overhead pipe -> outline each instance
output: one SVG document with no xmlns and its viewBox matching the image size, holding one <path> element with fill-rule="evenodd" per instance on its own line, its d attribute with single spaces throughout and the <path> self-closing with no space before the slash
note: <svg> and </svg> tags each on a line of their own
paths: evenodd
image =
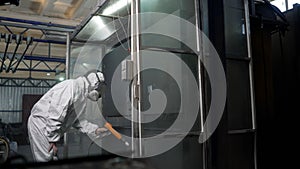
<svg viewBox="0 0 300 169">
<path fill-rule="evenodd" d="M 72 29 L 76 29 L 76 26 L 71 26 L 67 25 L 57 24 L 49 22 L 48 23 L 46 22 L 33 21 L 29 20 L 21 19 L 12 18 L 0 16 L 0 20 L 12 22 L 23 23 L 35 25 L 42 25 L 50 27 L 56 27 L 61 28 Z"/>
<path fill-rule="evenodd" d="M 62 58 L 51 58 L 44 56 L 33 56 L 25 55 L 24 58 L 24 60 L 30 60 L 41 61 L 54 62 L 65 63 L 66 61 L 66 59 Z"/>
<path fill-rule="evenodd" d="M 55 58 L 52 57 L 50 58 L 46 56 L 39 56 L 25 55 L 23 58 L 23 60 L 29 60 L 40 61 L 53 62 L 64 63 L 65 65 L 66 59 L 64 58 L 59 58 L 55 57 Z M 7 53 L 8 55 L 13 53 Z M 16 56 L 18 55 L 17 53 Z"/>
<path fill-rule="evenodd" d="M 16 53 L 18 49 L 20 44 L 21 44 L 23 37 L 22 35 L 16 35 L 15 40 L 16 38 L 16 43 L 17 45 L 15 49 L 9 64 L 7 68 L 6 66 L 6 73 L 8 73 L 9 72 L 13 61 L 14 61 Z"/>
<path fill-rule="evenodd" d="M 42 39 L 32 38 L 32 41 L 37 42 L 47 43 L 62 44 L 67 44 L 65 43 L 67 42 L 63 41 L 48 39 Z M 26 41 L 27 39 L 26 37 L 22 36 L 21 40 L 22 40 Z M 16 36 L 18 35 L 11 35 L 12 37 L 10 38 L 15 39 L 16 39 Z M 6 36 L 4 35 L 6 34 L 1 34 L 1 36 L 0 34 L 1 38 Z"/>
<path fill-rule="evenodd" d="M 55 73 L 58 71 L 54 70 L 52 70 L 48 69 L 50 70 L 46 69 L 37 69 L 29 68 L 31 69 L 25 68 L 21 68 L 17 70 L 20 71 L 24 71 L 39 72 L 43 72 L 52 73 L 50 72 Z"/>
<path fill-rule="evenodd" d="M 51 27 L 40 25 L 28 25 L 15 23 L 5 22 L 0 22 L 0 25 L 4 26 L 8 26 L 22 28 L 34 29 L 41 30 L 51 31 L 64 32 L 72 32 L 75 30 L 73 29 L 62 28 L 56 27 Z"/>
<path fill-rule="evenodd" d="M 3 55 L 0 71 L 0 74 L 3 70 L 4 63 L 6 59 L 6 57 L 7 52 L 10 42 L 11 44 L 12 38 L 11 34 L 5 34 L 5 38 L 6 46 L 4 53 L 4 57 Z"/>
<path fill-rule="evenodd" d="M 53 40 L 41 39 L 37 39 L 33 38 L 33 41 L 36 42 L 49 43 L 62 44 L 66 44 L 66 42 L 64 41 Z"/>
<path fill-rule="evenodd" d="M 27 44 L 25 49 L 22 55 L 18 60 L 16 65 L 13 69 L 12 72 L 15 73 L 18 67 L 26 53 L 29 47 L 32 43 L 33 39 L 32 37 L 27 37 L 26 44 Z"/>
</svg>

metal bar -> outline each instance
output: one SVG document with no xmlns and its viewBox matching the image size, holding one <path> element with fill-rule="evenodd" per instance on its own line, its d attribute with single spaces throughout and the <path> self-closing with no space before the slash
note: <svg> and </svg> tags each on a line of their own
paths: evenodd
<svg viewBox="0 0 300 169">
<path fill-rule="evenodd" d="M 203 130 L 204 124 L 204 118 L 203 104 L 202 81 L 202 70 L 201 61 L 203 57 L 203 46 L 201 42 L 202 40 L 201 33 L 199 30 L 200 26 L 199 21 L 200 14 L 199 13 L 199 7 L 198 0 L 194 0 L 195 9 L 196 31 L 196 46 L 198 58 L 198 77 L 199 89 L 200 113 L 200 119 L 201 125 L 200 123 L 201 128 L 200 131 L 203 132 L 205 131 Z"/>
<path fill-rule="evenodd" d="M 30 69 L 31 67 L 31 66 L 27 64 L 24 60 L 20 61 L 28 68 L 26 69 Z M 31 60 L 30 59 L 30 61 L 31 61 Z M 17 61 L 17 63 L 18 63 L 18 62 Z"/>
<path fill-rule="evenodd" d="M 33 88 L 31 87 L 40 88 L 50 88 L 54 86 L 55 84 L 54 84 L 50 86 L 43 86 L 29 85 L 4 85 L 0 84 L 0 87 L 26 87 Z M 55 83 L 57 84 L 58 83 L 60 82 Z"/>
<path fill-rule="evenodd" d="M 132 131 L 132 153 L 133 151 L 132 157 L 141 157 L 142 155 L 142 148 L 141 127 L 141 114 L 140 93 L 140 65 L 139 60 L 140 62 L 139 49 L 139 20 L 138 16 L 139 12 L 139 0 L 132 0 L 131 7 L 131 59 L 134 63 L 133 74 L 136 75 L 132 82 L 131 89 L 131 109 L 132 119 L 131 123 Z M 134 138 L 138 138 L 137 140 Z"/>
<path fill-rule="evenodd" d="M 32 78 L 32 71 L 29 71 L 29 78 Z M 29 69 L 33 68 L 32 67 L 32 60 L 30 60 L 30 64 Z M 18 61 L 18 63 L 19 63 L 19 62 Z"/>
<path fill-rule="evenodd" d="M 205 119 L 204 112 L 205 108 L 204 107 L 204 101 L 203 82 L 203 69 L 201 65 L 201 61 L 205 62 L 204 61 L 204 51 L 202 35 L 200 30 L 201 26 L 204 23 L 201 23 L 201 16 L 203 19 L 203 13 L 200 12 L 203 11 L 203 7 L 201 3 L 203 3 L 203 1 L 195 0 L 195 7 L 196 27 L 197 48 L 198 62 L 198 74 L 199 92 L 200 112 L 200 127 L 201 127 L 200 131 L 201 133 L 205 132 L 204 129 L 204 117 Z M 207 168 L 207 143 L 205 142 L 203 143 L 202 144 L 202 168 L 205 169 Z"/>
<path fill-rule="evenodd" d="M 1 85 L 5 85 L 9 80 L 10 79 L 6 79 L 3 83 L 1 80 Z M 1 77 L 1 79 L 5 79 L 3 78 Z"/>
<path fill-rule="evenodd" d="M 24 80 L 20 83 L 20 87 L 21 86 L 24 84 L 25 84 L 26 81 Z"/>
<path fill-rule="evenodd" d="M 70 37 L 70 33 L 67 33 L 66 36 L 67 36 L 66 45 L 66 63 L 65 70 L 66 68 L 65 73 L 66 79 L 70 79 L 70 52 L 71 52 L 70 50 L 71 46 L 69 45 L 71 45 L 70 41 L 71 41 Z M 66 133 L 68 132 L 64 133 L 64 143 L 63 156 L 65 159 L 68 158 L 68 133 Z"/>
<path fill-rule="evenodd" d="M 6 42 L 6 46 L 5 49 L 4 54 L 1 65 L 0 72 L 4 71 L 3 70 L 4 63 L 6 59 L 6 56 L 8 48 L 10 41 L 9 43 L 10 40 L 7 41 L 9 42 Z M 6 35 L 8 36 L 8 39 L 10 39 L 11 34 L 10 36 L 10 34 Z"/>
<path fill-rule="evenodd" d="M 20 85 L 14 80 L 16 79 L 11 79 L 11 82 L 15 84 L 16 86 Z"/>
<path fill-rule="evenodd" d="M 59 28 L 49 27 L 45 26 L 31 25 L 22 24 L 12 23 L 4 22 L 0 22 L 0 25 L 3 26 L 8 26 L 12 27 L 25 28 L 31 29 L 42 30 L 52 31 L 63 32 L 70 32 L 74 31 L 73 29 Z"/>
<path fill-rule="evenodd" d="M 239 57 L 241 58 L 233 57 L 226 57 L 227 60 L 231 60 L 240 61 L 246 61 L 250 62 L 252 60 L 248 57 Z"/>
<path fill-rule="evenodd" d="M 40 81 L 34 85 L 39 86 L 42 82 L 43 81 Z"/>
<path fill-rule="evenodd" d="M 248 52 L 248 56 L 250 60 L 249 64 L 249 68 L 250 86 L 251 97 L 252 121 L 252 129 L 256 129 L 256 127 L 255 102 L 254 90 L 253 67 L 252 54 L 251 43 L 250 26 L 250 20 L 248 4 L 248 0 L 244 0 L 245 15 L 246 27 L 247 45 Z"/>
<path fill-rule="evenodd" d="M 248 57 L 250 58 L 249 67 L 250 89 L 251 99 L 251 100 L 252 126 L 252 130 L 256 130 L 256 116 L 255 103 L 254 88 L 253 69 L 252 51 L 251 44 L 250 24 L 249 6 L 248 1 L 249 0 L 244 0 L 245 19 L 246 31 L 247 41 Z M 257 169 L 257 156 L 256 152 L 257 148 L 256 145 L 256 137 L 254 137 L 254 148 L 253 146 L 254 152 L 254 157 L 253 155 L 254 161 L 254 168 Z M 254 132 L 254 135 L 256 135 L 256 132 Z"/>
<path fill-rule="evenodd" d="M 254 148 L 253 146 L 254 150 L 254 157 L 253 155 L 254 161 L 254 169 L 257 169 L 258 168 L 257 163 L 257 132 L 254 132 L 254 139 L 253 137 L 254 141 Z"/>
<path fill-rule="evenodd" d="M 12 18 L 0 16 L 0 20 L 12 22 L 23 23 L 35 25 L 42 25 L 50 27 L 55 27 L 62 28 L 71 29 L 75 29 L 76 27 L 77 26 L 72 26 L 59 24 L 55 24 L 50 22 L 46 23 L 48 22 L 42 22 L 29 20 L 21 19 Z"/>
<path fill-rule="evenodd" d="M 65 61 L 66 67 L 65 65 L 66 69 L 66 79 L 70 79 L 70 57 L 71 51 L 70 52 L 71 47 L 71 44 L 70 33 L 65 34 L 67 35 L 66 46 L 66 57 Z"/>
<path fill-rule="evenodd" d="M 26 28 L 25 30 L 20 33 L 20 35 L 22 35 L 30 29 Z"/>
<path fill-rule="evenodd" d="M 229 129 L 228 134 L 240 134 L 249 133 L 253 133 L 257 131 L 253 129 L 240 129 L 238 130 L 230 130 Z"/>
<path fill-rule="evenodd" d="M 33 41 L 36 42 L 50 43 L 59 44 L 66 44 L 66 42 L 65 41 L 51 40 L 43 39 L 39 39 L 33 38 Z"/>
<path fill-rule="evenodd" d="M 143 153 L 142 144 L 142 125 L 141 118 L 142 120 L 141 107 L 141 77 L 140 73 L 141 71 L 141 67 L 140 46 L 140 20 L 139 16 L 140 12 L 140 0 L 136 0 L 135 9 L 136 21 L 135 26 L 136 26 L 135 30 L 137 43 L 136 42 L 137 51 L 136 49 L 137 55 L 136 54 L 137 63 L 137 86 L 138 96 L 137 100 L 138 110 L 138 132 L 139 132 L 138 136 L 139 140 L 138 139 L 139 147 L 139 156 L 137 157 L 142 157 Z"/>
<path fill-rule="evenodd" d="M 15 77 L 17 78 L 13 77 L 1 77 L 1 79 L 4 79 L 8 81 L 13 80 L 24 80 L 25 81 L 30 80 L 37 81 L 41 80 L 48 81 L 54 81 L 57 82 L 55 81 L 60 82 L 58 80 L 52 79 L 48 79 L 44 78 L 46 79 L 42 78 L 44 79 L 30 78 L 19 78 Z"/>
<path fill-rule="evenodd" d="M 28 81 L 31 85 L 36 86 L 30 79 Z"/>
<path fill-rule="evenodd" d="M 30 44 L 31 43 L 27 44 L 25 49 L 21 57 L 20 59 L 19 57 L 19 61 L 18 59 L 17 63 L 12 72 L 15 73 L 24 56 L 30 45 Z"/>
<path fill-rule="evenodd" d="M 56 65 L 54 69 L 57 69 L 60 65 L 61 67 L 62 63 L 58 63 L 60 64 Z"/>
<path fill-rule="evenodd" d="M 285 2 L 286 12 L 288 9 L 288 0 L 285 0 Z"/>
<path fill-rule="evenodd" d="M 201 16 L 200 10 L 202 9 L 201 6 L 200 7 L 202 0 L 199 4 L 199 0 L 194 0 L 195 12 L 196 39 L 196 46 L 198 58 L 198 74 L 199 92 L 200 112 L 200 132 L 203 133 L 204 131 L 204 103 L 203 88 L 202 83 L 203 85 L 202 78 L 203 73 L 202 70 L 201 61 L 203 61 L 203 54 L 204 56 L 202 41 L 203 41 L 202 36 L 200 29 L 201 28 L 201 24 L 200 20 L 202 15 Z M 206 158 L 207 160 L 206 153 L 207 155 L 206 148 L 206 143 L 203 143 L 202 146 L 202 168 L 204 169 L 208 168 L 206 166 Z"/>
<path fill-rule="evenodd" d="M 29 68 L 29 69 L 22 68 L 18 69 L 20 68 L 16 69 L 19 71 L 26 71 L 39 72 L 50 72 L 48 73 L 52 72 L 56 72 L 56 70 L 52 70 L 40 69 Z"/>
<path fill-rule="evenodd" d="M 49 39 L 41 39 L 33 38 L 32 41 L 37 42 L 47 43 L 62 44 L 66 44 L 66 42 L 64 41 L 55 40 Z M 10 38 L 14 39 L 17 37 L 15 35 L 11 35 L 12 37 Z M 26 42 L 27 38 L 28 37 L 24 37 L 20 40 L 25 40 Z M 0 23 L 1 25 L 1 21 Z"/>
<path fill-rule="evenodd" d="M 42 61 L 42 64 L 43 62 L 45 66 L 50 70 L 52 70 L 51 67 L 46 63 L 48 62 Z"/>
<path fill-rule="evenodd" d="M 39 65 L 41 65 L 39 64 L 43 62 L 42 61 L 38 61 L 34 66 L 31 66 L 32 69 L 34 69 Z"/>
<path fill-rule="evenodd" d="M 65 63 L 66 61 L 66 59 L 62 58 L 49 58 L 45 56 L 33 56 L 25 55 L 24 58 L 24 60 L 31 60 L 40 61 L 55 62 Z"/>
<path fill-rule="evenodd" d="M 42 81 L 45 83 L 50 87 L 53 86 L 49 84 L 48 81 Z"/>
<path fill-rule="evenodd" d="M 14 33 L 6 26 L 4 26 L 7 31 L 12 34 Z"/>
<path fill-rule="evenodd" d="M 48 56 L 50 59 L 51 55 L 51 43 L 48 43 Z"/>
<path fill-rule="evenodd" d="M 156 47 L 146 46 L 142 46 L 141 49 L 142 50 L 156 51 L 163 52 L 177 53 L 182 54 L 195 54 L 195 52 L 186 50 L 171 48 L 163 47 Z"/>
<path fill-rule="evenodd" d="M 15 58 L 15 56 L 21 42 L 21 38 L 23 37 L 19 37 L 19 40 L 17 37 L 16 40 L 17 45 L 14 51 L 13 55 L 7 68 L 6 69 L 7 74 L 8 73 L 12 64 L 12 63 Z"/>
</svg>

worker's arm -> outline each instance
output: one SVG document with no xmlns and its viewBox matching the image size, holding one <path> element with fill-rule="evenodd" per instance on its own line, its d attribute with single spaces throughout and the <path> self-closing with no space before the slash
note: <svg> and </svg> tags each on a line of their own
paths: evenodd
<svg viewBox="0 0 300 169">
<path fill-rule="evenodd" d="M 99 126 L 90 122 L 85 119 L 79 119 L 81 120 L 76 120 L 76 121 L 73 125 L 73 127 L 77 129 L 83 133 L 90 134 L 93 136 L 96 136 L 96 129 L 100 127 Z"/>
<path fill-rule="evenodd" d="M 74 123 L 73 127 L 77 129 L 83 133 L 89 134 L 90 136 L 95 137 L 97 136 L 104 137 L 110 134 L 110 133 L 107 129 L 103 127 L 99 127 L 99 126 L 88 121 L 84 119 L 85 120 L 78 120 Z"/>
</svg>

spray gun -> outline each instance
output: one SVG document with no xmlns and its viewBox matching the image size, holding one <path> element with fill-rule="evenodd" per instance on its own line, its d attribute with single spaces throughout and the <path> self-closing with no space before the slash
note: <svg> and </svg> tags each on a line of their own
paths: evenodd
<svg viewBox="0 0 300 169">
<path fill-rule="evenodd" d="M 110 123 L 106 122 L 104 126 L 106 128 L 118 139 L 122 141 L 126 146 L 129 146 L 129 143 L 123 138 L 121 134 L 114 129 Z"/>
</svg>

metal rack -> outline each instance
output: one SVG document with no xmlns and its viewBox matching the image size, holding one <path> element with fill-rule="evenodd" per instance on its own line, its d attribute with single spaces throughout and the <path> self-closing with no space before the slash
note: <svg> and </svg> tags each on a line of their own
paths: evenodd
<svg viewBox="0 0 300 169">
<path fill-rule="evenodd" d="M 9 73 L 11 71 L 13 74 L 17 72 L 29 72 L 29 77 L 23 77 L 24 83 L 37 80 L 38 81 L 50 81 L 48 87 L 54 86 L 51 81 L 56 81 L 56 83 L 60 82 L 57 80 L 42 78 L 32 78 L 31 75 L 34 71 L 35 72 L 63 73 L 65 72 L 66 62 L 66 58 L 59 58 L 51 57 L 51 44 L 66 45 L 67 35 L 71 32 L 73 32 L 76 27 L 72 26 L 57 24 L 49 22 L 42 22 L 20 19 L 5 17 L 0 16 L 0 26 L 5 28 L 7 33 L 1 33 L 0 40 L 5 43 L 4 53 L 0 53 L 0 73 L 4 75 L 2 78 L 9 79 L 12 81 L 16 78 L 10 77 L 5 76 L 5 73 Z M 35 56 L 31 54 L 27 54 L 30 47 L 34 50 L 38 43 L 44 43 L 48 44 L 48 56 Z M 25 34 L 30 32 L 32 30 L 39 30 L 43 35 L 40 37 L 25 36 Z M 13 28 L 23 28 L 24 30 L 19 33 L 14 33 Z M 14 48 L 13 51 L 9 52 L 8 48 Z M 15 83 L 11 83 L 16 85 L 16 87 L 23 87 Z M 1 86 L 6 86 L 3 82 Z M 32 86 L 39 87 L 38 85 L 34 85 Z M 31 84 L 39 84 L 38 82 Z M 24 48 L 23 50 L 20 48 Z"/>
</svg>

